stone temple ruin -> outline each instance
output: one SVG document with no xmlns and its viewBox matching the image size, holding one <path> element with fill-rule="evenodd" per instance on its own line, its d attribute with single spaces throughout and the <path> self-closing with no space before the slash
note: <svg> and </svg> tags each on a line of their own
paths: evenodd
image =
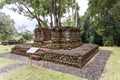
<svg viewBox="0 0 120 80">
<path fill-rule="evenodd" d="M 80 38 L 80 30 L 78 28 L 74 27 L 66 27 L 56 28 L 56 27 L 52 29 L 44 28 L 36 28 L 35 31 L 35 39 L 33 44 L 27 44 L 17 45 L 14 47 L 12 49 L 11 53 L 27 56 L 30 56 L 26 52 L 29 48 L 34 46 L 35 47 L 39 47 L 39 49 L 36 53 L 32 55 L 32 59 L 39 60 L 43 60 L 62 64 L 79 68 L 81 68 L 95 55 L 98 51 L 99 46 L 94 44 L 83 44 L 83 43 Z"/>
</svg>

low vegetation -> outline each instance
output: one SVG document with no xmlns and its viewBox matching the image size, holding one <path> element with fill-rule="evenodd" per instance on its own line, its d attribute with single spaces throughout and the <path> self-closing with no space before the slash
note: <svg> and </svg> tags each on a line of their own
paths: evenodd
<svg viewBox="0 0 120 80">
<path fill-rule="evenodd" d="M 15 45 L 0 45 L 0 53 L 6 52 L 10 52 L 12 47 Z"/>
<path fill-rule="evenodd" d="M 120 80 L 120 47 L 102 47 L 99 49 L 112 51 L 112 53 L 108 61 L 107 62 L 105 69 L 102 75 L 101 80 Z"/>
<path fill-rule="evenodd" d="M 39 67 L 34 67 L 30 68 L 29 66 L 25 66 L 23 67 L 17 68 L 16 70 L 12 70 L 12 71 L 6 73 L 0 74 L 0 80 L 22 80 L 20 79 L 25 80 L 84 80 L 82 79 L 81 78 L 70 75 L 55 71 Z M 0 56 L 0 69 L 11 64 L 14 64 L 16 61 L 10 59 L 2 58 Z M 8 52 L 10 51 L 13 46 L 8 45 L 6 46 L 0 45 L 0 54 L 2 51 L 2 53 L 7 51 Z"/>
<path fill-rule="evenodd" d="M 16 69 L 16 70 L 6 73 L 4 73 L 0 75 L 0 79 L 5 80 L 84 80 L 82 79 L 81 78 L 70 75 L 55 71 L 47 69 L 41 67 L 37 67 L 35 66 L 31 68 L 30 66 L 25 66 L 21 67 Z"/>
<path fill-rule="evenodd" d="M 32 67 L 32 68 L 31 70 L 29 66 L 25 66 L 23 67 L 18 68 L 15 70 L 11 71 L 7 73 L 0 74 L 0 79 L 5 80 L 22 80 L 20 79 L 25 80 L 83 80 L 77 77 L 61 73 L 62 72 L 59 72 L 47 69 L 39 67 Z M 109 58 L 106 64 L 104 71 L 102 75 L 101 80 L 119 80 L 120 76 L 119 78 L 120 74 L 120 47 L 100 47 L 101 50 L 108 50 L 112 52 L 112 53 Z M 12 64 L 14 64 L 16 61 L 10 59 L 2 58 L 0 56 L 0 69 L 4 67 L 5 66 Z M 10 51 L 12 46 L 4 46 L 0 45 L 0 52 Z"/>
<path fill-rule="evenodd" d="M 0 56 L 0 69 L 11 64 L 17 63 L 16 62 L 16 61 L 11 59 L 1 58 Z"/>
</svg>

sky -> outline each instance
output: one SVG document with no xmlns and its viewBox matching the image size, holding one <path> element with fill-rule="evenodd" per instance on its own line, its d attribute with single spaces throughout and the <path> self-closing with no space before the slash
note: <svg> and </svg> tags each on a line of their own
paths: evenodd
<svg viewBox="0 0 120 80">
<path fill-rule="evenodd" d="M 32 20 L 28 19 L 29 18 L 22 15 L 20 15 L 17 13 L 12 11 L 5 7 L 4 8 L 0 10 L 0 11 L 6 13 L 4 14 L 10 15 L 10 18 L 13 19 L 14 19 L 15 23 L 15 27 L 16 27 L 18 31 L 19 29 L 19 32 L 23 29 L 20 29 L 20 28 L 24 26 L 24 30 L 25 29 L 29 30 L 33 32 L 34 28 L 35 30 L 35 25 L 37 24 L 36 20 Z M 88 7 L 88 0 L 76 0 L 78 3 L 80 7 L 79 13 L 80 15 L 84 15 L 84 13 Z"/>
</svg>

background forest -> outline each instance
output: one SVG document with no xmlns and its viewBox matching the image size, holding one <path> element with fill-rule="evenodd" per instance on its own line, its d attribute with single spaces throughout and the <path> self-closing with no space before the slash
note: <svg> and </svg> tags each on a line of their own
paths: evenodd
<svg viewBox="0 0 120 80">
<path fill-rule="evenodd" d="M 81 30 L 80 32 L 82 40 L 85 43 L 93 43 L 98 44 L 101 46 L 120 46 L 120 5 L 120 1 L 118 0 L 89 0 L 88 7 L 88 8 L 84 15 L 80 17 L 78 12 L 80 8 L 77 3 L 76 0 L 1 0 L 0 6 L 1 8 L 6 5 L 15 4 L 13 5 L 15 6 L 10 9 L 12 10 L 28 17 L 31 19 L 36 19 L 39 27 L 46 27 L 50 28 L 54 27 L 69 26 L 77 27 Z M 14 39 L 16 35 L 17 31 L 15 28 L 14 23 L 14 21 L 10 19 L 11 18 L 3 13 L 0 13 L 0 41 Z M 22 34 L 21 34 L 24 39 L 26 34 L 28 37 L 28 35 L 33 36 L 32 32 L 26 31 L 25 30 L 24 35 Z M 50 19 L 49 23 L 47 20 L 48 17 Z M 70 11 L 72 11 L 72 14 L 70 14 L 69 15 Z M 67 18 L 65 15 L 65 14 L 68 14 Z M 34 38 L 29 38 L 32 39 Z M 27 40 L 29 40 L 28 38 Z"/>
</svg>

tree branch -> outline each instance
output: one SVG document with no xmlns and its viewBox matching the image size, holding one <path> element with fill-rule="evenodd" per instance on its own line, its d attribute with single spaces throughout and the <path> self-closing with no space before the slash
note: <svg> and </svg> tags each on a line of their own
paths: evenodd
<svg viewBox="0 0 120 80">
<path fill-rule="evenodd" d="M 39 27 L 41 27 L 41 23 L 39 22 L 40 20 L 39 16 L 38 18 L 37 15 L 33 15 L 32 11 L 28 8 L 26 4 L 20 0 L 19 0 L 22 5 L 23 3 L 23 5 L 28 11 L 32 16 L 34 18 L 37 20 Z"/>
</svg>

